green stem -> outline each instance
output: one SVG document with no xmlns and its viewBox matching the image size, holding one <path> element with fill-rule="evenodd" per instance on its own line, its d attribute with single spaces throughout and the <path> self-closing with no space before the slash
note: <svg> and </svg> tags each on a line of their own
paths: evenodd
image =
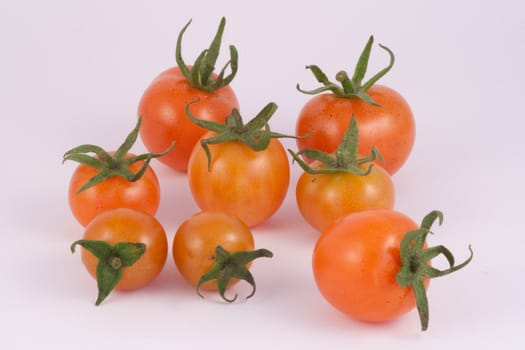
<svg viewBox="0 0 525 350">
<path fill-rule="evenodd" d="M 202 284 L 208 281 L 216 280 L 220 295 L 224 301 L 231 303 L 237 299 L 237 293 L 231 300 L 225 296 L 225 292 L 230 281 L 234 278 L 246 281 L 252 286 L 252 291 L 245 299 L 251 298 L 255 294 L 256 288 L 255 280 L 247 268 L 247 264 L 256 259 L 262 257 L 273 258 L 273 253 L 266 249 L 260 249 L 252 251 L 242 251 L 231 253 L 224 249 L 222 246 L 218 245 L 215 251 L 215 263 L 209 271 L 200 278 L 196 286 L 196 291 L 199 296 L 203 297 L 199 290 Z"/>
<path fill-rule="evenodd" d="M 473 251 L 469 245 L 470 256 L 463 263 L 456 265 L 452 254 L 445 246 L 438 246 L 425 249 L 424 245 L 433 223 L 438 219 L 441 226 L 443 215 L 440 211 L 431 211 L 423 220 L 420 228 L 412 231 L 407 232 L 401 243 L 400 247 L 401 267 L 396 276 L 396 280 L 399 285 L 404 288 L 409 287 L 413 289 L 422 330 L 424 331 L 428 328 L 429 314 L 428 300 L 424 284 L 424 279 L 434 278 L 444 276 L 463 268 L 473 259 Z M 445 256 L 449 264 L 449 269 L 441 270 L 435 268 L 430 265 L 430 260 L 441 254 Z"/>
</svg>

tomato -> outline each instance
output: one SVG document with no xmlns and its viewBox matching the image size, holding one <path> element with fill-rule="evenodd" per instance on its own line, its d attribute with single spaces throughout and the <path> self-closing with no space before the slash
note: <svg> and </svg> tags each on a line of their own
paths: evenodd
<svg viewBox="0 0 525 350">
<path fill-rule="evenodd" d="M 434 220 L 438 217 L 442 222 L 442 214 L 436 211 L 432 212 L 424 218 L 420 228 L 415 222 L 405 215 L 392 210 L 382 209 L 363 211 L 351 214 L 337 221 L 323 232 L 314 248 L 312 263 L 314 278 L 321 293 L 327 301 L 337 309 L 355 319 L 370 322 L 381 322 L 391 320 L 413 309 L 417 304 L 423 331 L 428 327 L 428 308 L 425 290 L 428 286 L 430 278 L 441 276 L 460 269 L 470 262 L 472 256 L 460 265 L 454 265 L 454 259 L 449 250 L 442 246 L 427 248 L 426 237 Z M 430 266 L 430 260 L 440 254 L 444 254 L 450 265 L 450 269 L 441 271 Z"/>
<path fill-rule="evenodd" d="M 183 172 L 187 171 L 187 163 L 194 145 L 206 131 L 191 122 L 185 114 L 185 107 L 191 100 L 198 100 L 202 102 L 195 106 L 194 112 L 198 113 L 202 119 L 223 122 L 233 108 L 239 108 L 239 104 L 232 88 L 228 85 L 235 75 L 237 70 L 237 53 L 234 45 L 230 46 L 231 59 L 226 66 L 231 66 L 232 73 L 224 78 L 224 70 L 218 76 L 209 69 L 214 68 L 226 20 L 223 18 L 216 35 L 209 49 L 203 51 L 194 65 L 186 65 L 181 56 L 181 43 L 182 35 L 190 23 L 181 30 L 177 43 L 177 66 L 166 70 L 161 73 L 152 81 L 143 94 L 138 107 L 138 115 L 144 119 L 140 134 L 143 142 L 150 152 L 159 152 L 166 149 L 172 142 L 176 141 L 176 146 L 173 151 L 158 159 L 163 163 L 176 170 Z"/>
<path fill-rule="evenodd" d="M 300 176 L 296 186 L 296 200 L 300 212 L 307 222 L 319 231 L 323 231 L 336 220 L 351 213 L 368 209 L 392 209 L 395 201 L 394 185 L 389 175 L 382 167 L 374 165 L 368 175 L 361 175 L 345 172 L 341 172 L 330 174 L 312 174 L 305 172 Z M 320 165 L 317 161 L 311 164 L 314 169 Z M 360 168 L 365 171 L 363 164 Z"/>
<path fill-rule="evenodd" d="M 410 155 L 415 139 L 415 121 L 411 110 L 405 99 L 395 90 L 387 86 L 375 84 L 377 80 L 389 71 L 394 62 L 394 55 L 388 48 L 380 46 L 390 54 L 391 64 L 362 85 L 361 81 L 365 74 L 373 38 L 371 37 L 366 46 L 356 68 L 353 78 L 349 79 L 346 72 L 342 71 L 337 74 L 337 80 L 341 82 L 342 88 L 330 82 L 321 70 L 316 66 L 308 66 L 319 81 L 323 83 L 324 87 L 311 91 L 299 90 L 309 94 L 327 91 L 332 91 L 312 97 L 304 106 L 298 116 L 296 123 L 296 135 L 309 135 L 309 137 L 297 139 L 297 145 L 299 149 L 308 148 L 318 149 L 328 153 L 333 152 L 340 142 L 353 113 L 360 127 L 360 136 L 359 153 L 368 154 L 373 146 L 377 147 L 383 155 L 384 163 L 380 163 L 389 174 L 393 174 L 400 169 Z"/>
<path fill-rule="evenodd" d="M 388 87 L 374 84 L 368 91 L 369 96 L 381 107 L 371 105 L 359 99 L 342 98 L 332 94 L 323 94 L 313 97 L 302 109 L 298 117 L 296 125 L 296 135 L 305 135 L 310 133 L 309 137 L 297 138 L 297 145 L 299 149 L 308 148 L 315 148 L 329 153 L 334 151 L 341 140 L 353 112 L 360 129 L 360 136 L 359 153 L 368 154 L 374 145 L 381 151 L 385 163 L 379 163 L 389 174 L 393 174 L 402 167 L 411 152 L 415 139 L 415 124 L 413 115 L 409 106 L 400 94 Z"/>
<path fill-rule="evenodd" d="M 136 140 L 141 126 L 141 121 L 140 117 L 136 126 L 126 138 L 123 144 L 115 152 L 107 152 L 99 146 L 89 144 L 78 146 L 66 152 L 63 159 L 81 163 L 75 170 L 70 181 L 68 195 L 71 211 L 81 225 L 86 226 L 91 220 L 104 211 L 116 208 L 125 207 L 143 211 L 151 215 L 155 214 L 158 208 L 160 200 L 160 189 L 157 176 L 149 164 L 151 159 L 163 156 L 172 150 L 173 144 L 161 153 L 145 153 L 137 156 L 128 152 Z M 94 156 L 87 155 L 94 152 Z"/>
<path fill-rule="evenodd" d="M 173 151 L 158 159 L 163 163 L 176 170 L 183 172 L 187 170 L 187 165 L 192 149 L 206 131 L 190 121 L 186 115 L 184 108 L 192 100 L 199 99 L 200 103 L 194 106 L 193 112 L 198 113 L 203 119 L 223 122 L 233 108 L 240 108 L 237 99 L 231 87 L 227 86 L 213 92 L 202 91 L 191 86 L 178 67 L 174 67 L 163 72 L 151 83 L 142 96 L 138 109 L 138 115 L 143 117 L 143 126 L 140 132 L 141 138 L 144 144 L 150 152 L 158 152 L 165 149 L 175 140 L 176 146 Z"/>
<path fill-rule="evenodd" d="M 122 267 L 122 273 L 120 279 L 114 288 L 118 290 L 134 290 L 145 286 L 155 279 L 160 273 L 166 261 L 168 245 L 166 234 L 160 223 L 152 216 L 143 212 L 127 208 L 120 208 L 106 211 L 97 216 L 86 228 L 82 240 L 75 242 L 86 248 L 89 242 L 104 242 L 110 245 L 115 245 L 123 242 L 144 244 L 145 250 L 138 260 L 128 267 Z M 115 254 L 110 254 L 103 259 L 99 259 L 101 253 L 82 248 L 82 261 L 89 273 L 99 281 L 100 276 L 97 277 L 97 268 L 100 263 L 107 264 L 109 259 L 114 258 Z M 124 262 L 125 256 L 120 259 Z"/>
<path fill-rule="evenodd" d="M 224 211 L 237 216 L 250 227 L 260 224 L 272 216 L 280 207 L 287 193 L 290 174 L 288 157 L 280 141 L 272 138 L 267 148 L 261 151 L 254 151 L 243 143 L 234 141 L 211 145 L 209 149 L 212 157 L 210 169 L 208 169 L 208 159 L 206 153 L 202 147 L 195 147 L 189 161 L 188 176 L 190 190 L 198 206 L 203 210 L 209 210 Z"/>
<path fill-rule="evenodd" d="M 257 257 L 264 256 L 271 257 L 271 253 L 265 249 L 253 252 L 254 242 L 253 236 L 249 228 L 239 218 L 223 212 L 203 211 L 189 218 L 182 223 L 174 236 L 172 248 L 174 262 L 183 277 L 191 284 L 206 290 L 219 290 L 226 301 L 234 301 L 224 296 L 224 290 L 236 283 L 241 276 L 250 274 L 248 270 L 251 265 L 251 260 Z M 232 263 L 216 275 L 209 275 L 214 278 L 203 278 L 216 266 L 219 261 L 218 253 L 232 256 L 236 253 L 251 255 L 245 264 L 236 265 Z M 248 278 L 248 282 L 253 286 L 252 296 L 255 291 L 255 282 Z M 236 273 L 233 279 L 228 274 L 239 270 L 244 273 Z M 229 278 L 224 279 L 225 275 Z"/>
<path fill-rule="evenodd" d="M 70 208 L 73 214 L 80 224 L 85 226 L 100 213 L 112 209 L 124 207 L 139 210 L 154 216 L 159 206 L 160 200 L 160 188 L 157 176 L 149 165 L 141 178 L 135 182 L 131 182 L 124 178 L 119 176 L 113 176 L 98 184 L 79 193 L 78 190 L 87 182 L 98 173 L 99 170 L 84 164 L 80 164 L 76 169 L 73 174 L 70 181 L 68 195 Z M 129 170 L 135 173 L 144 165 L 144 161 L 140 161 L 130 165 Z M 127 153 L 126 157 L 131 157 L 135 155 Z"/>
</svg>

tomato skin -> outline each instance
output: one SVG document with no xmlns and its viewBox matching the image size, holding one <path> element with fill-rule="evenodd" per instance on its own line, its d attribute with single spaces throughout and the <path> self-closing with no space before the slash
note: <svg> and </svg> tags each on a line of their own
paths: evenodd
<svg viewBox="0 0 525 350">
<path fill-rule="evenodd" d="M 204 211 L 192 216 L 181 224 L 176 233 L 173 240 L 172 249 L 173 258 L 176 265 L 182 276 L 192 285 L 196 285 L 201 277 L 210 270 L 215 263 L 215 248 L 219 245 L 231 253 L 239 251 L 250 251 L 254 249 L 254 241 L 253 236 L 250 230 L 241 220 L 234 216 L 223 212 L 208 211 Z M 202 284 L 201 289 L 210 290 L 218 290 L 217 283 L 213 280 Z M 228 286 L 238 283 L 238 279 L 232 279 Z"/>
<path fill-rule="evenodd" d="M 195 147 L 189 162 L 188 174 L 189 186 L 197 205 L 203 210 L 225 211 L 237 216 L 250 227 L 260 224 L 272 216 L 276 212 L 283 202 L 288 190 L 290 173 L 287 155 L 281 143 L 276 139 L 272 139 L 267 149 L 256 152 L 240 142 L 228 142 L 209 146 L 211 154 L 211 168 L 209 172 L 206 154 L 200 146 Z"/>
<path fill-rule="evenodd" d="M 374 145 L 384 157 L 384 162 L 378 162 L 389 174 L 393 174 L 402 167 L 411 152 L 415 138 L 415 121 L 409 105 L 401 95 L 391 88 L 381 85 L 374 85 L 366 91 L 374 101 L 382 107 L 370 105 L 360 99 L 342 98 L 330 93 L 317 95 L 308 101 L 301 110 L 296 123 L 296 135 L 309 135 L 309 137 L 297 139 L 298 149 L 309 148 L 317 149 L 329 153 L 333 153 L 341 141 L 344 133 L 348 126 L 353 113 L 359 128 L 359 144 L 358 153 L 363 154 L 369 154 Z"/>
<path fill-rule="evenodd" d="M 135 264 L 122 270 L 123 277 L 114 288 L 118 290 L 134 290 L 145 286 L 155 279 L 161 272 L 167 258 L 168 243 L 166 234 L 160 223 L 152 216 L 143 212 L 127 208 L 118 208 L 101 213 L 86 227 L 83 239 L 90 240 L 101 240 L 111 244 L 123 242 L 145 243 L 146 251 Z M 89 273 L 96 279 L 96 267 L 98 263 L 98 259 L 86 249 L 82 249 L 82 261 Z"/>
<path fill-rule="evenodd" d="M 361 176 L 345 172 L 330 174 L 311 174 L 304 172 L 300 177 L 296 186 L 296 202 L 302 215 L 310 225 L 321 232 L 338 219 L 351 213 L 369 209 L 392 209 L 395 201 L 395 192 L 393 183 L 389 175 L 382 167 L 375 165 L 367 176 Z M 366 170 L 367 165 L 362 165 L 362 171 Z M 316 167 L 317 162 L 313 162 L 311 166 Z"/>
<path fill-rule="evenodd" d="M 333 224 L 322 233 L 314 249 L 312 264 L 315 281 L 321 293 L 328 302 L 337 309 L 355 319 L 368 322 L 381 322 L 391 320 L 415 308 L 415 298 L 411 287 L 403 288 L 397 284 L 395 277 L 401 266 L 399 251 L 400 242 L 408 231 L 420 227 L 408 217 L 395 211 L 383 209 L 364 211 L 351 214 Z M 425 287 L 428 287 L 428 279 L 424 279 Z"/>
<path fill-rule="evenodd" d="M 130 182 L 119 176 L 114 176 L 102 182 L 79 193 L 76 191 L 100 171 L 87 165 L 80 164 L 75 170 L 70 180 L 68 195 L 70 208 L 77 221 L 84 227 L 99 214 L 107 210 L 124 207 L 143 211 L 151 215 L 155 215 L 160 203 L 160 189 L 158 179 L 152 168 L 149 166 L 143 176 L 138 180 L 134 182 Z M 135 173 L 141 168 L 144 163 L 142 160 L 129 166 L 130 170 Z M 125 156 L 130 158 L 134 154 L 129 154 Z"/>
<path fill-rule="evenodd" d="M 185 108 L 190 101 L 197 99 L 200 101 L 192 105 L 191 111 L 194 115 L 198 115 L 200 119 L 224 122 L 225 118 L 230 114 L 233 108 L 239 109 L 239 105 L 233 90 L 229 85 L 212 92 L 208 92 L 192 87 L 183 75 L 178 67 L 173 67 L 162 72 L 152 81 L 143 94 L 138 107 L 138 115 L 142 117 L 142 124 L 140 134 L 143 143 L 150 152 L 159 153 L 167 149 L 175 139 L 176 144 L 173 150 L 165 156 L 158 158 L 161 162 L 178 171 L 183 172 L 187 171 L 187 164 L 192 150 L 198 140 L 206 131 L 193 123 L 186 115 Z M 213 73 L 212 77 L 217 78 Z"/>
</svg>

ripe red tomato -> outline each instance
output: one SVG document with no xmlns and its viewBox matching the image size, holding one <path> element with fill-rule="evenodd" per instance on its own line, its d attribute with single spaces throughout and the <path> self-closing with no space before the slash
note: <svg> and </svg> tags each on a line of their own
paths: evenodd
<svg viewBox="0 0 525 350">
<path fill-rule="evenodd" d="M 131 266 L 126 266 L 126 256 L 110 251 L 106 248 L 96 251 L 91 251 L 82 248 L 82 261 L 89 273 L 96 279 L 105 278 L 116 270 L 121 269 L 121 276 L 114 288 L 118 290 L 131 290 L 140 288 L 145 286 L 155 279 L 160 273 L 166 261 L 168 244 L 166 234 L 160 223 L 152 216 L 143 212 L 127 208 L 119 208 L 106 211 L 97 216 L 86 228 L 82 240 L 74 243 L 72 249 L 78 244 L 85 248 L 92 246 L 89 242 L 102 242 L 114 246 L 124 242 L 144 245 L 145 251 Z M 123 266 L 112 269 L 110 265 L 105 276 L 96 276 L 101 264 L 109 265 L 116 256 Z M 102 301 L 99 296 L 98 304 Z"/>
<path fill-rule="evenodd" d="M 251 231 L 243 222 L 236 217 L 223 212 L 205 211 L 197 214 L 184 221 L 178 229 L 174 237 L 172 249 L 174 262 L 183 277 L 191 284 L 206 290 L 219 290 L 223 298 L 227 301 L 234 301 L 224 296 L 224 291 L 239 281 L 238 278 L 243 278 L 253 286 L 252 296 L 255 291 L 255 283 L 248 270 L 253 259 L 263 256 L 271 257 L 272 253 L 264 249 L 253 251 L 254 241 Z M 235 254 L 243 255 L 249 259 L 242 260 L 239 255 L 235 259 L 227 260 Z"/>
<path fill-rule="evenodd" d="M 154 216 L 160 204 L 160 189 L 158 179 L 155 173 L 149 165 L 142 176 L 138 181 L 131 182 L 124 178 L 119 176 L 113 176 L 98 184 L 78 193 L 79 189 L 100 171 L 88 165 L 80 164 L 74 172 L 70 181 L 68 195 L 70 208 L 73 214 L 80 224 L 85 226 L 100 213 L 112 209 L 124 207 L 139 210 Z M 144 161 L 139 161 L 130 165 L 128 169 L 134 173 L 138 172 L 140 168 L 144 165 Z M 133 157 L 133 154 L 126 154 L 126 158 Z"/>
<path fill-rule="evenodd" d="M 387 86 L 375 85 L 368 89 L 368 94 L 380 107 L 371 105 L 359 99 L 342 98 L 332 94 L 322 94 L 314 97 L 306 103 L 299 114 L 296 125 L 296 135 L 311 135 L 307 137 L 297 139 L 298 149 L 309 148 L 318 149 L 328 153 L 333 152 L 340 142 L 353 113 L 359 126 L 360 133 L 359 154 L 368 154 L 375 145 L 384 157 L 384 163 L 378 163 L 390 174 L 396 173 L 406 161 L 412 149 L 415 138 L 415 123 L 410 107 L 400 94 Z"/>
<path fill-rule="evenodd" d="M 428 327 L 428 305 L 425 291 L 431 278 L 442 276 L 461 269 L 471 261 L 472 255 L 463 263 L 455 265 L 453 254 L 443 246 L 427 247 L 426 238 L 434 221 L 438 219 L 442 222 L 442 213 L 434 210 L 424 218 L 420 227 L 408 217 L 396 211 L 382 209 L 363 211 L 351 214 L 339 220 L 324 231 L 315 245 L 312 262 L 314 277 L 320 292 L 329 303 L 342 312 L 358 320 L 370 322 L 381 322 L 391 320 L 411 310 L 417 305 L 423 331 Z M 451 266 L 446 270 L 439 270 L 431 266 L 430 260 L 442 253 Z"/>
<path fill-rule="evenodd" d="M 392 209 L 395 201 L 394 185 L 388 173 L 378 165 L 374 165 L 368 175 L 359 175 L 346 172 L 342 172 L 327 174 L 310 174 L 305 172 L 300 176 L 296 186 L 296 202 L 301 213 L 308 223 L 321 232 L 338 219 L 351 213 L 369 209 Z M 314 169 L 319 166 L 317 161 L 311 164 Z M 364 173 L 367 166 L 361 164 L 360 168 Z"/>
<path fill-rule="evenodd" d="M 418 225 L 405 215 L 389 210 L 371 210 L 351 214 L 338 221 L 323 232 L 314 248 L 312 265 L 315 280 L 323 296 L 336 308 L 354 318 L 364 321 L 375 322 L 391 320 L 416 307 L 415 299 L 411 288 L 403 288 L 398 285 L 395 277 L 401 266 L 399 249 L 401 241 L 407 232 L 418 228 Z M 428 285 L 427 279 L 424 286 Z"/>
<path fill-rule="evenodd" d="M 280 141 L 272 138 L 266 150 L 255 151 L 242 143 L 235 141 L 209 145 L 209 149 L 211 153 L 211 166 L 208 170 L 208 159 L 206 153 L 202 147 L 195 147 L 189 161 L 188 176 L 190 190 L 198 206 L 203 210 L 224 211 L 237 216 L 250 227 L 260 224 L 272 216 L 280 207 L 287 193 L 290 173 L 288 157 Z"/>
<path fill-rule="evenodd" d="M 240 108 L 237 99 L 231 87 L 226 86 L 212 92 L 204 91 L 191 86 L 178 67 L 174 67 L 165 71 L 155 78 L 142 96 L 138 109 L 138 115 L 143 117 L 143 125 L 140 132 L 141 138 L 144 144 L 150 152 L 159 152 L 164 150 L 175 140 L 176 146 L 173 151 L 158 160 L 178 171 L 185 172 L 192 149 L 206 131 L 190 121 L 185 113 L 185 107 L 192 100 L 199 99 L 200 103 L 194 105 L 191 110 L 203 119 L 223 122 L 233 108 Z"/>
<path fill-rule="evenodd" d="M 237 52 L 234 46 L 230 46 L 230 60 L 218 75 L 213 72 L 219 51 L 226 19 L 222 18 L 217 32 L 209 48 L 201 53 L 193 65 L 186 65 L 181 55 L 181 42 L 183 34 L 190 23 L 185 26 L 178 35 L 176 55 L 177 66 L 166 70 L 157 76 L 145 91 L 138 106 L 138 115 L 143 117 L 143 126 L 140 133 L 143 142 L 150 152 L 160 152 L 164 150 L 175 140 L 176 146 L 173 151 L 158 159 L 173 169 L 183 172 L 187 171 L 187 163 L 194 145 L 206 131 L 190 121 L 186 115 L 185 108 L 190 101 L 199 100 L 199 104 L 195 106 L 193 111 L 205 120 L 223 122 L 233 108 L 240 108 L 237 99 L 229 84 L 237 72 Z M 225 77 L 225 69 L 228 65 L 231 69 L 231 73 Z"/>
<path fill-rule="evenodd" d="M 413 114 L 406 100 L 397 91 L 385 86 L 374 83 L 390 70 L 394 62 L 394 55 L 390 49 L 380 45 L 390 56 L 390 65 L 362 84 L 368 63 L 373 37 L 370 38 L 360 57 L 352 79 L 343 71 L 339 72 L 336 77 L 341 86 L 329 81 L 325 74 L 316 66 L 309 66 L 318 81 L 325 86 L 311 91 L 305 91 L 298 88 L 301 92 L 312 94 L 327 91 L 332 92 L 318 95 L 310 99 L 300 111 L 296 124 L 296 135 L 309 135 L 309 137 L 296 139 L 299 150 L 309 148 L 321 150 L 327 153 L 333 152 L 340 143 L 350 119 L 354 114 L 360 130 L 359 154 L 369 154 L 373 146 L 378 148 L 383 156 L 385 163 L 380 163 L 389 174 L 395 173 L 406 161 L 412 149 L 415 138 L 415 124 Z"/>
</svg>

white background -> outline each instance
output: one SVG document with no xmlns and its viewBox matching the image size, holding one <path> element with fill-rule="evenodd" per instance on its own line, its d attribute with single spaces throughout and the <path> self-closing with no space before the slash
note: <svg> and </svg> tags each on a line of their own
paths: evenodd
<svg viewBox="0 0 525 350">
<path fill-rule="evenodd" d="M 59 348 L 91 349 L 95 346 L 126 348 L 232 348 L 361 349 L 408 348 L 522 348 L 524 323 L 525 267 L 523 260 L 523 163 L 525 31 L 525 8 L 522 1 L 244 1 L 3 1 L 0 5 L 0 95 L 2 168 L 0 281 L 0 338 L 4 349 Z M 99 307 L 95 307 L 96 285 L 81 265 L 80 254 L 71 255 L 68 245 L 82 235 L 83 229 L 70 214 L 67 202 L 67 184 L 76 164 L 60 164 L 63 151 L 83 143 L 94 143 L 110 149 L 117 146 L 134 125 L 138 101 L 146 86 L 159 72 L 173 65 L 176 36 L 181 27 L 193 17 L 183 43 L 184 56 L 189 63 L 208 45 L 223 14 L 227 19 L 223 45 L 236 44 L 240 55 L 240 70 L 232 85 L 238 96 L 245 119 L 252 116 L 271 100 L 280 106 L 271 123 L 273 130 L 292 133 L 296 116 L 308 97 L 295 91 L 296 82 L 309 89 L 317 84 L 305 65 L 318 63 L 332 78 L 339 69 L 351 70 L 369 35 L 394 50 L 397 59 L 393 70 L 380 82 L 396 89 L 409 101 L 417 121 L 417 140 L 409 161 L 394 177 L 397 194 L 396 208 L 418 221 L 431 209 L 441 209 L 445 215 L 444 225 L 429 240 L 431 244 L 447 244 L 461 261 L 468 256 L 467 245 L 471 243 L 475 252 L 473 263 L 462 271 L 432 282 L 429 291 L 431 317 L 429 330 L 421 334 L 415 311 L 387 324 L 373 325 L 356 322 L 336 311 L 321 298 L 312 277 L 310 260 L 317 233 L 303 222 L 295 206 L 294 191 L 299 168 L 294 164 L 289 195 L 280 211 L 266 223 L 253 229 L 257 246 L 273 250 L 275 258 L 256 261 L 252 269 L 259 286 L 253 299 L 228 305 L 209 295 L 202 301 L 178 274 L 170 257 L 159 279 L 144 289 L 129 293 L 114 293 Z M 163 196 L 158 215 L 171 240 L 180 222 L 197 211 L 186 185 L 186 178 L 155 161 L 153 165 L 162 183 Z M 389 62 L 386 53 L 374 45 L 369 72 L 376 72 Z M 241 283 L 232 292 L 247 293 L 250 289 Z M 139 141 L 133 151 L 145 150 Z M 219 62 L 227 58 L 225 49 Z"/>
</svg>

